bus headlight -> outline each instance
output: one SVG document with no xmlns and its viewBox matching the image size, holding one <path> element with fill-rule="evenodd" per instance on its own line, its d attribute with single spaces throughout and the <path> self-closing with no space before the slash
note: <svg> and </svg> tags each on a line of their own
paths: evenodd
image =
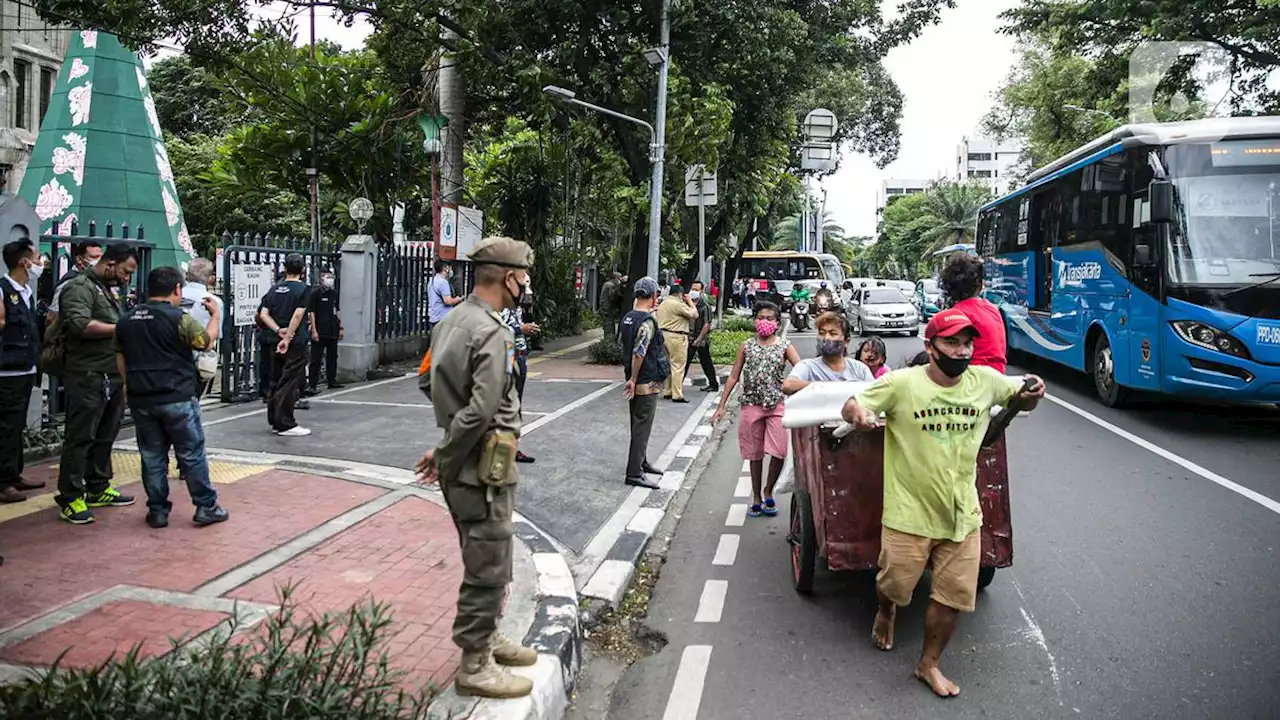
<svg viewBox="0 0 1280 720">
<path fill-rule="evenodd" d="M 1244 345 L 1228 334 L 1201 322 L 1185 320 L 1171 322 L 1176 333 L 1184 340 L 1196 346 L 1245 359 L 1250 359 L 1250 355 Z"/>
</svg>

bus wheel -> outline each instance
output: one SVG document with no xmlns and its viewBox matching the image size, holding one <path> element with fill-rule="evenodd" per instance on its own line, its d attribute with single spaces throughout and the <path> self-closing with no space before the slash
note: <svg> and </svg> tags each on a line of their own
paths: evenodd
<svg viewBox="0 0 1280 720">
<path fill-rule="evenodd" d="M 1099 335 L 1094 348 L 1092 366 L 1094 383 L 1097 394 L 1104 404 L 1109 407 L 1122 407 L 1127 403 L 1129 395 L 1128 389 L 1121 386 L 1116 380 L 1114 358 L 1107 335 Z"/>
</svg>

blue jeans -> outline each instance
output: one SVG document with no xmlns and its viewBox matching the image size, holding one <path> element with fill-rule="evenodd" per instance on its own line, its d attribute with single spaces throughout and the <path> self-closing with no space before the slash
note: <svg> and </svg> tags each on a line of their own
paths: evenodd
<svg viewBox="0 0 1280 720">
<path fill-rule="evenodd" d="M 168 513 L 173 505 L 169 502 L 168 463 L 168 451 L 172 446 L 181 474 L 185 479 L 190 497 L 195 507 L 214 507 L 217 503 L 217 494 L 211 484 L 205 450 L 205 440 L 198 401 L 191 400 L 155 406 L 131 409 L 141 461 L 142 480 L 149 509 Z"/>
</svg>

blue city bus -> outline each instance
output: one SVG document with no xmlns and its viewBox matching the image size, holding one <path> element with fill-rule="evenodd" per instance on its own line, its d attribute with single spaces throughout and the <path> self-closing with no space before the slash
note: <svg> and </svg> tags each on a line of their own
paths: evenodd
<svg viewBox="0 0 1280 720">
<path fill-rule="evenodd" d="M 1098 395 L 1107 406 L 1122 406 L 1135 390 L 1234 402 L 1280 403 L 1280 258 L 1277 254 L 1280 207 L 1280 117 L 1252 117 L 1124 126 L 1033 172 L 1025 186 L 982 207 L 976 240 L 990 280 L 986 295 L 997 300 L 1005 319 L 1009 348 L 1058 362 L 1091 375 Z"/>
</svg>

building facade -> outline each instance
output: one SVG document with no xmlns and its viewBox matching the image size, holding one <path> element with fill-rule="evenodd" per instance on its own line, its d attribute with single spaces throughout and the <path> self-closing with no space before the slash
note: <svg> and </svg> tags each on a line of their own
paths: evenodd
<svg viewBox="0 0 1280 720">
<path fill-rule="evenodd" d="M 920 179 L 889 178 L 882 181 L 882 187 L 878 197 L 877 208 L 877 214 L 883 211 L 884 207 L 894 200 L 899 197 L 921 193 L 938 180 Z"/>
<path fill-rule="evenodd" d="M 69 30 L 47 24 L 27 0 L 0 0 L 0 193 L 15 194 L 19 187 L 52 95 L 71 34 Z"/>
<path fill-rule="evenodd" d="M 1000 194 L 1016 189 L 1018 182 L 1018 168 L 1021 162 L 1024 149 L 1021 143 L 1014 141 L 999 142 L 989 138 L 978 136 L 972 138 L 964 136 L 958 146 L 956 154 L 953 178 L 962 182 L 968 180 L 984 183 Z"/>
</svg>

